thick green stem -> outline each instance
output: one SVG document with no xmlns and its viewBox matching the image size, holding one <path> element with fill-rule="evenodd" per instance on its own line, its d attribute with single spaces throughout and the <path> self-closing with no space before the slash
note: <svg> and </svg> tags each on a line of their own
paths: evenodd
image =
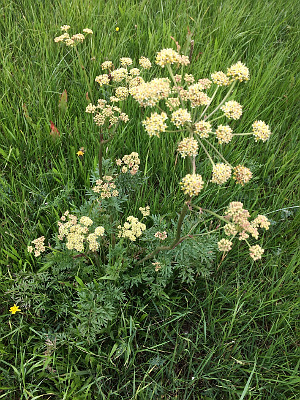
<svg viewBox="0 0 300 400">
<path fill-rule="evenodd" d="M 137 262 L 137 266 L 138 265 L 144 262 L 158 254 L 161 251 L 165 251 L 170 250 L 176 247 L 185 237 L 180 238 L 182 226 L 184 218 L 188 210 L 189 202 L 188 200 L 184 205 L 178 220 L 177 227 L 176 235 L 173 241 L 170 246 L 159 246 L 152 252 L 146 256 L 141 260 Z"/>
<path fill-rule="evenodd" d="M 223 217 L 212 211 L 195 205 L 194 204 L 190 204 L 191 207 L 197 209 L 197 210 L 206 212 L 216 217 L 226 223 L 228 223 L 228 220 L 224 217 Z"/>
<path fill-rule="evenodd" d="M 99 178 L 102 179 L 102 167 L 103 151 L 103 135 L 104 134 L 100 133 L 100 137 L 99 150 L 98 169 L 99 167 Z"/>
</svg>

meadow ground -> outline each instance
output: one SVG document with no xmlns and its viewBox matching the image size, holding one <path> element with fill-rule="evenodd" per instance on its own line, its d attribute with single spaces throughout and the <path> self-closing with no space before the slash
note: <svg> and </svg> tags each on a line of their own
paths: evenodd
<svg viewBox="0 0 300 400">
<path fill-rule="evenodd" d="M 77 1 L 8 0 L 0 2 L 1 55 L 0 150 L 0 274 L 1 310 L 0 321 L 0 399 L 197 399 L 201 400 L 224 399 L 298 399 L 300 394 L 299 361 L 299 236 L 299 134 L 298 25 L 299 6 L 290 0 L 250 1 L 244 0 L 154 1 Z M 94 81 L 103 61 L 129 57 L 136 61 L 143 55 L 154 61 L 156 52 L 164 48 L 176 47 L 173 38 L 183 46 L 188 30 L 193 34 L 194 46 L 191 64 L 186 71 L 198 77 L 209 77 L 213 71 L 224 70 L 240 59 L 250 69 L 251 79 L 239 89 L 238 99 L 244 106 L 243 118 L 239 122 L 239 130 L 247 132 L 255 119 L 267 121 L 272 131 L 269 141 L 263 144 L 245 137 L 228 144 L 223 153 L 235 164 L 246 163 L 254 173 L 253 181 L 241 188 L 234 184 L 211 188 L 201 195 L 202 206 L 219 212 L 231 201 L 242 201 L 248 210 L 257 210 L 271 221 L 270 230 L 263 235 L 264 258 L 253 263 L 243 246 L 237 246 L 223 258 L 221 253 L 210 263 L 210 273 L 189 284 L 180 284 L 176 276 L 162 296 L 144 296 L 144 288 L 133 289 L 122 303 L 118 315 L 92 343 L 65 335 L 68 327 L 61 323 L 56 310 L 52 310 L 52 319 L 44 319 L 45 309 L 37 309 L 47 291 L 47 282 L 37 282 L 34 277 L 45 272 L 46 267 L 34 259 L 26 250 L 31 240 L 42 235 L 50 237 L 56 229 L 56 222 L 65 210 L 79 207 L 90 184 L 90 174 L 97 161 L 98 142 L 97 129 L 89 114 L 85 114 L 87 88 L 84 72 L 88 78 L 94 99 L 102 93 Z M 127 211 L 134 213 L 141 202 L 151 205 L 151 212 L 175 218 L 185 200 L 177 182 L 182 178 L 181 164 L 176 157 L 176 145 L 167 134 L 160 139 L 149 138 L 140 122 L 140 109 L 132 106 L 126 111 L 131 118 L 126 127 L 120 127 L 114 140 L 108 147 L 107 157 L 117 158 L 135 151 L 139 152 L 142 172 L 148 179 Z M 53 42 L 63 24 L 69 24 L 76 32 L 89 27 L 94 33 L 89 44 L 78 48 L 85 70 L 81 69 L 72 51 Z M 16 302 L 22 309 L 22 297 L 16 288 L 31 297 L 32 305 L 14 315 L 7 310 Z M 68 95 L 68 110 L 63 116 L 58 109 L 59 96 L 66 88 Z M 50 120 L 62 134 L 55 141 L 50 134 Z M 76 154 L 80 147 L 86 148 L 83 161 Z M 161 71 L 157 65 L 149 73 L 150 79 Z M 65 296 L 61 308 L 72 307 Z M 206 174 L 210 165 L 203 163 L 201 173 Z"/>
</svg>

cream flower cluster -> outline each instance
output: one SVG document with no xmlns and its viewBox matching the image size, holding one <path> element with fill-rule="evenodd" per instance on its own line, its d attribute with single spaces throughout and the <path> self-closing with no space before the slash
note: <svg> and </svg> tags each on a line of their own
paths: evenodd
<svg viewBox="0 0 300 400">
<path fill-rule="evenodd" d="M 46 250 L 44 243 L 45 239 L 45 237 L 43 236 L 40 237 L 32 241 L 31 244 L 32 242 L 34 246 L 29 246 L 27 247 L 27 251 L 30 253 L 34 252 L 34 256 L 37 257 Z"/>
<path fill-rule="evenodd" d="M 198 84 L 201 85 L 202 90 L 209 89 L 211 87 L 212 81 L 207 78 L 202 78 L 198 80 Z"/>
<path fill-rule="evenodd" d="M 266 217 L 262 215 L 258 215 L 255 219 L 249 222 L 250 214 L 247 210 L 243 208 L 243 204 L 240 202 L 231 202 L 228 207 L 225 213 L 225 218 L 228 222 L 224 228 L 224 233 L 228 236 L 234 237 L 234 236 L 238 235 L 239 240 L 247 240 L 250 235 L 256 239 L 258 239 L 259 233 L 257 228 L 263 228 L 268 230 L 270 223 Z M 264 251 L 260 246 L 256 245 L 251 247 L 250 248 L 250 256 L 255 260 L 260 259 Z M 218 244 L 220 251 L 229 251 L 232 244 L 232 242 L 226 239 L 222 239 Z"/>
<path fill-rule="evenodd" d="M 101 69 L 104 70 L 112 70 L 113 66 L 113 65 L 112 61 L 111 61 L 107 60 L 109 61 L 104 61 L 101 65 Z"/>
<path fill-rule="evenodd" d="M 77 44 L 78 43 L 82 43 L 85 39 L 85 35 L 81 33 L 74 34 L 71 38 L 68 32 L 70 28 L 70 26 L 68 25 L 65 25 L 61 26 L 61 31 L 65 32 L 61 35 L 54 38 L 54 42 L 57 43 L 62 42 L 71 47 Z M 86 34 L 93 34 L 92 30 L 88 28 L 86 28 L 82 31 Z"/>
<path fill-rule="evenodd" d="M 127 114 L 121 112 L 120 108 L 116 106 L 109 105 L 106 100 L 99 99 L 97 105 L 93 105 L 90 103 L 86 108 L 86 112 L 95 114 L 93 118 L 97 126 L 102 126 L 108 121 L 110 125 L 113 125 L 119 122 L 119 121 L 128 122 L 129 119 Z"/>
<path fill-rule="evenodd" d="M 135 100 L 138 101 L 141 106 L 148 106 L 152 107 L 156 105 L 160 100 L 168 98 L 170 91 L 170 80 L 167 78 L 156 78 L 148 82 L 146 82 L 136 86 L 131 87 L 129 90 L 130 93 Z"/>
<path fill-rule="evenodd" d="M 168 64 L 174 64 L 174 63 L 183 65 L 187 65 L 190 63 L 188 57 L 180 54 L 174 50 L 170 48 L 166 49 L 164 49 L 157 53 L 156 59 L 155 63 L 163 68 Z"/>
<path fill-rule="evenodd" d="M 167 115 L 164 111 L 163 113 L 159 114 L 155 112 L 150 115 L 152 116 L 145 118 L 147 119 L 141 122 L 144 126 L 149 136 L 155 136 L 160 137 L 160 133 L 165 131 L 167 127 L 166 123 L 164 121 L 168 119 Z"/>
<path fill-rule="evenodd" d="M 179 142 L 177 150 L 184 159 L 187 156 L 195 157 L 198 153 L 198 143 L 195 139 L 191 138 L 185 138 L 180 142 Z"/>
<path fill-rule="evenodd" d="M 103 199 L 113 197 L 118 197 L 119 193 L 114 182 L 113 181 L 113 177 L 111 176 L 103 176 L 103 179 L 100 179 L 96 180 L 96 184 L 92 189 L 95 193 L 99 193 L 101 198 Z"/>
<path fill-rule="evenodd" d="M 195 195 L 198 195 L 203 188 L 204 187 L 204 183 L 201 175 L 197 174 L 189 174 L 184 177 L 180 183 L 181 189 L 183 190 L 184 194 L 188 195 L 191 197 Z"/>
<path fill-rule="evenodd" d="M 120 100 L 126 100 L 126 98 L 127 98 L 129 94 L 129 89 L 128 91 L 127 87 L 119 86 L 120 87 L 116 88 L 115 92 L 115 96 Z"/>
<path fill-rule="evenodd" d="M 116 163 L 118 166 L 122 166 L 121 172 L 124 173 L 130 172 L 131 175 L 135 175 L 139 169 L 140 162 L 139 155 L 137 152 L 132 152 L 131 154 L 123 156 L 123 158 L 122 159 L 118 159 L 117 158 Z"/>
<path fill-rule="evenodd" d="M 230 82 L 229 78 L 228 78 L 224 72 L 220 71 L 211 74 L 211 76 L 213 83 L 218 85 L 219 86 L 228 86 Z"/>
<path fill-rule="evenodd" d="M 223 144 L 224 143 L 226 144 L 230 142 L 233 136 L 232 131 L 232 130 L 228 125 L 224 126 L 225 125 L 219 125 L 215 133 L 218 139 L 219 144 Z"/>
<path fill-rule="evenodd" d="M 218 247 L 219 251 L 226 252 L 230 251 L 232 247 L 233 243 L 229 240 L 224 238 L 222 239 L 218 242 Z"/>
<path fill-rule="evenodd" d="M 127 238 L 132 241 L 136 241 L 136 239 L 142 235 L 143 231 L 147 230 L 146 229 L 146 225 L 140 222 L 139 222 L 138 218 L 132 217 L 134 216 L 129 216 L 123 226 L 119 225 L 118 227 L 119 231 L 118 235 L 119 239 L 120 237 Z"/>
<path fill-rule="evenodd" d="M 150 69 L 152 64 L 151 63 L 149 59 L 143 56 L 141 58 L 140 56 L 139 62 L 140 66 L 145 69 Z"/>
<path fill-rule="evenodd" d="M 210 122 L 207 122 L 203 120 L 202 120 L 195 123 L 195 130 L 198 135 L 199 133 L 199 137 L 204 138 L 208 138 L 210 133 L 212 132 L 212 128 Z"/>
<path fill-rule="evenodd" d="M 216 183 L 220 185 L 224 183 L 230 179 L 232 170 L 231 166 L 223 163 L 218 163 L 213 166 L 213 175 L 211 181 L 212 183 Z"/>
<path fill-rule="evenodd" d="M 62 241 L 66 237 L 66 247 L 70 250 L 75 250 L 79 252 L 84 252 L 84 243 L 88 243 L 90 251 L 97 251 L 99 247 L 97 240 L 100 237 L 104 235 L 104 228 L 101 226 L 95 227 L 94 232 L 90 232 L 89 226 L 93 225 L 93 221 L 87 216 L 82 216 L 78 223 L 78 218 L 74 215 L 69 213 L 69 211 L 66 211 L 58 223 L 59 230 L 58 239 Z"/>
<path fill-rule="evenodd" d="M 179 108 L 179 109 L 173 112 L 171 117 L 171 121 L 175 124 L 177 128 L 184 125 L 187 122 L 192 122 L 191 115 L 186 109 Z"/>
<path fill-rule="evenodd" d="M 187 72 L 184 76 L 184 80 L 187 84 L 191 84 L 195 82 L 195 79 L 193 75 L 191 74 L 187 74 Z"/>
<path fill-rule="evenodd" d="M 148 206 L 144 207 L 140 207 L 139 210 L 142 214 L 144 218 L 145 217 L 150 215 L 150 207 Z"/>
<path fill-rule="evenodd" d="M 253 134 L 255 137 L 255 141 L 261 140 L 264 142 L 268 140 L 271 134 L 271 132 L 268 125 L 264 122 L 260 120 L 257 120 L 259 121 L 255 121 L 252 125 L 253 129 Z"/>
<path fill-rule="evenodd" d="M 191 103 L 191 107 L 194 108 L 199 106 L 206 105 L 210 104 L 211 100 L 206 93 L 203 92 L 203 85 L 196 83 L 196 84 L 189 86 L 187 96 Z"/>
<path fill-rule="evenodd" d="M 248 68 L 240 61 L 238 62 L 227 69 L 227 76 L 231 78 L 233 80 L 239 80 L 240 82 L 244 81 L 248 81 L 250 79 L 249 72 Z"/>
<path fill-rule="evenodd" d="M 120 82 L 125 79 L 128 75 L 128 70 L 126 68 L 122 67 L 116 69 L 111 72 L 111 77 L 112 81 L 119 83 Z"/>
<path fill-rule="evenodd" d="M 131 58 L 127 57 L 122 57 L 121 59 L 120 57 L 120 62 L 122 67 L 126 67 L 132 65 L 133 62 Z"/>
<path fill-rule="evenodd" d="M 227 101 L 221 108 L 221 109 L 224 113 L 226 117 L 232 119 L 237 120 L 241 117 L 242 113 L 242 107 L 238 102 L 234 101 Z"/>
<path fill-rule="evenodd" d="M 249 247 L 250 257 L 254 259 L 253 260 L 257 261 L 255 260 L 261 259 L 262 256 L 265 250 L 258 245 L 254 245 Z"/>
</svg>

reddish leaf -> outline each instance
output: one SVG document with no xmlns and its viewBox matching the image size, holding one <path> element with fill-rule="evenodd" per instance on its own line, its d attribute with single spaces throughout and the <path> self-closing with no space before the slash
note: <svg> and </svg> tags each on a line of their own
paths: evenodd
<svg viewBox="0 0 300 400">
<path fill-rule="evenodd" d="M 89 97 L 88 92 L 86 92 L 86 99 L 90 104 L 91 101 Z"/>
<path fill-rule="evenodd" d="M 60 133 L 52 121 L 50 119 L 50 129 L 51 127 L 50 135 L 54 138 L 56 138 L 60 136 Z"/>
<path fill-rule="evenodd" d="M 63 115 L 66 111 L 67 109 L 67 91 L 66 89 L 62 92 L 59 102 L 58 107 L 61 113 L 62 111 Z"/>
<path fill-rule="evenodd" d="M 33 123 L 32 122 L 31 116 L 30 118 L 28 111 L 27 106 L 24 102 L 23 106 L 22 104 L 22 108 L 24 113 L 24 115 L 26 119 L 29 123 Z"/>
</svg>

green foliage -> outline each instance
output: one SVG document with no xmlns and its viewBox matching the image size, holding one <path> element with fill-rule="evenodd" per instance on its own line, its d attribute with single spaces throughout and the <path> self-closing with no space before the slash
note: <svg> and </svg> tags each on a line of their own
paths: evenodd
<svg viewBox="0 0 300 400">
<path fill-rule="evenodd" d="M 39 398 L 92 400 L 97 399 L 280 399 L 297 399 L 299 391 L 298 313 L 299 255 L 299 192 L 298 188 L 299 174 L 297 57 L 299 45 L 297 27 L 297 4 L 287 1 L 251 2 L 245 1 L 137 2 L 127 1 L 91 2 L 83 1 L 61 2 L 21 0 L 17 2 L 2 2 L 0 23 L 1 53 L 0 196 L 0 294 L 2 299 L 0 321 L 0 399 L 23 400 Z M 94 30 L 93 40 L 79 50 L 95 99 L 104 93 L 93 82 L 103 60 L 129 56 L 137 63 L 139 55 L 151 56 L 162 47 L 175 47 L 172 37 L 181 44 L 185 42 L 188 29 L 193 33 L 194 49 L 187 73 L 206 76 L 241 59 L 250 68 L 251 78 L 247 85 L 239 90 L 239 100 L 244 105 L 245 113 L 239 124 L 240 132 L 249 132 L 254 119 L 269 121 L 273 134 L 262 152 L 260 143 L 249 143 L 247 138 L 232 142 L 223 151 L 233 164 L 244 163 L 254 172 L 253 184 L 241 188 L 231 182 L 226 188 L 209 186 L 196 205 L 221 213 L 230 201 L 242 201 L 251 213 L 258 209 L 272 221 L 270 231 L 262 237 L 266 251 L 264 261 L 253 263 L 246 258 L 245 247 L 239 244 L 226 256 L 215 254 L 215 241 L 208 217 L 204 212 L 205 230 L 195 232 L 171 251 L 160 252 L 142 264 L 137 263 L 158 245 L 170 245 L 183 197 L 178 186 L 186 164 L 179 162 L 175 151 L 177 140 L 173 135 L 162 137 L 160 141 L 150 140 L 136 121 L 146 117 L 133 101 L 126 104 L 124 111 L 135 118 L 124 127 L 119 126 L 103 157 L 113 160 L 138 149 L 142 161 L 138 181 L 135 176 L 122 175 L 118 184 L 124 188 L 122 203 L 111 204 L 110 212 L 121 212 L 118 223 L 124 223 L 128 215 L 138 216 L 140 206 L 151 205 L 152 216 L 146 220 L 147 229 L 138 243 L 130 243 L 123 237 L 112 248 L 111 235 L 116 227 L 111 225 L 109 216 L 92 207 L 93 200 L 86 193 L 90 183 L 90 171 L 96 170 L 99 134 L 92 121 L 83 111 L 87 104 L 83 69 L 79 67 L 73 53 L 58 47 L 53 38 L 65 22 L 77 32 L 88 26 Z M 58 220 L 67 209 L 79 215 L 88 215 L 99 226 L 102 222 L 108 234 L 106 240 L 98 240 L 105 250 L 97 258 L 91 253 L 78 257 L 55 238 Z M 25 250 L 31 240 L 42 235 L 53 245 L 43 261 L 36 260 Z M 68 94 L 68 106 L 63 112 L 57 105 L 65 88 Z M 210 179 L 210 163 L 199 162 L 205 180 Z M 61 133 L 55 140 L 50 136 L 50 119 Z M 168 237 L 162 244 L 153 234 L 167 230 Z M 16 302 L 22 312 L 10 316 L 8 310 Z M 159 73 L 157 66 L 145 76 L 149 80 Z M 189 219 L 185 218 L 182 232 L 189 234 Z M 75 153 L 83 146 L 85 155 L 79 158 Z M 160 262 L 161 268 L 156 271 L 152 262 Z"/>
</svg>

